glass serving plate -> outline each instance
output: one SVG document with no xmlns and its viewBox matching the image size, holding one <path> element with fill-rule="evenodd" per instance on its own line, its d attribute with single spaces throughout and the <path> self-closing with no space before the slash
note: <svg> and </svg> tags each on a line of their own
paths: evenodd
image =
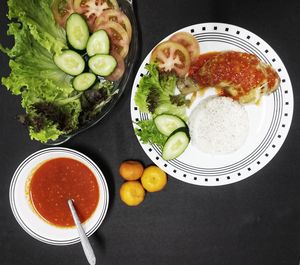
<svg viewBox="0 0 300 265">
<path fill-rule="evenodd" d="M 77 129 L 68 134 L 61 135 L 59 138 L 53 141 L 48 141 L 45 145 L 54 146 L 59 145 L 67 141 L 78 134 L 85 131 L 99 122 L 110 112 L 119 100 L 125 89 L 133 69 L 134 64 L 137 58 L 138 48 L 138 33 L 137 24 L 134 12 L 133 4 L 133 0 L 117 0 L 121 10 L 126 14 L 130 21 L 132 26 L 132 37 L 130 45 L 128 54 L 125 60 L 125 71 L 121 79 L 115 82 L 114 83 L 114 91 L 118 91 L 106 105 L 102 109 L 95 117 L 94 119 L 86 123 Z"/>
</svg>

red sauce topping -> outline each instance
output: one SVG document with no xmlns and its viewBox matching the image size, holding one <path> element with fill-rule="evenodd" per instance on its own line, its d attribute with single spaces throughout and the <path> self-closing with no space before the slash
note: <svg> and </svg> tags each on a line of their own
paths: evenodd
<svg viewBox="0 0 300 265">
<path fill-rule="evenodd" d="M 279 78 L 279 76 L 277 72 L 276 71 L 275 72 L 273 68 L 269 66 L 269 67 L 266 68 L 268 80 L 268 87 L 273 88 L 277 87 L 275 85 Z"/>
<path fill-rule="evenodd" d="M 70 211 L 67 202 L 68 199 L 73 199 L 76 210 L 81 221 L 82 222 L 86 221 L 96 209 L 99 199 L 99 189 L 96 177 L 88 167 L 82 163 L 76 160 L 68 158 L 56 158 L 45 162 L 34 172 L 29 185 L 30 199 L 35 209 L 43 219 L 57 226 L 68 227 L 75 225 Z"/>
<path fill-rule="evenodd" d="M 263 71 L 257 67 L 260 61 L 255 55 L 246 53 L 232 52 L 219 53 L 220 54 L 209 60 L 209 63 L 204 67 L 205 71 L 198 73 L 197 81 L 204 86 L 218 86 L 222 82 L 227 82 L 233 85 L 241 87 L 244 92 L 246 92 L 262 83 L 265 78 Z"/>
<path fill-rule="evenodd" d="M 197 81 L 198 81 L 199 75 L 199 71 L 202 66 L 208 61 L 215 56 L 219 54 L 219 52 L 210 52 L 206 53 L 199 55 L 197 59 L 194 60 L 191 64 L 189 71 L 189 76 L 190 76 Z"/>
</svg>

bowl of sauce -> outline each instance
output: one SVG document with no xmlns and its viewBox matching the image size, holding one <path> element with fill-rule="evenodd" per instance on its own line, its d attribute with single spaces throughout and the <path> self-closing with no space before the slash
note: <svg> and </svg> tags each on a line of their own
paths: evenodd
<svg viewBox="0 0 300 265">
<path fill-rule="evenodd" d="M 76 159 L 63 157 L 48 160 L 40 165 L 31 176 L 28 189 L 29 189 L 30 201 L 38 214 L 45 220 L 51 224 L 62 227 L 70 227 L 75 225 L 67 203 L 68 199 L 72 199 L 81 223 L 83 223 L 89 219 L 96 209 L 99 199 L 99 188 L 96 177 L 90 169 L 84 164 Z"/>
<path fill-rule="evenodd" d="M 14 216 L 23 229 L 33 237 L 45 243 L 56 245 L 68 245 L 80 242 L 72 216 L 67 203 L 68 199 L 72 199 L 77 212 L 86 233 L 88 237 L 97 230 L 104 219 L 107 211 L 109 198 L 107 184 L 102 172 L 96 164 L 89 158 L 83 154 L 74 150 L 60 147 L 54 147 L 41 150 L 31 155 L 22 162 L 15 172 L 10 185 L 10 203 Z"/>
</svg>

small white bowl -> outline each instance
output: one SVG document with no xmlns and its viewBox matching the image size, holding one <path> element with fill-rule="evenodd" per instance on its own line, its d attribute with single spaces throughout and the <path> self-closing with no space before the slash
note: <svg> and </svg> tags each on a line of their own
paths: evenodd
<svg viewBox="0 0 300 265">
<path fill-rule="evenodd" d="M 9 196 L 11 208 L 16 219 L 22 228 L 31 236 L 40 241 L 48 244 L 61 246 L 74 244 L 80 242 L 77 231 L 75 226 L 68 228 L 63 228 L 52 225 L 43 220 L 35 211 L 30 203 L 26 189 L 28 180 L 32 173 L 32 170 L 44 161 L 55 158 L 63 157 L 75 159 L 86 165 L 94 174 L 98 182 L 100 198 L 96 210 L 88 220 L 82 224 L 87 236 L 91 235 L 98 229 L 105 217 L 108 208 L 109 194 L 107 184 L 102 172 L 98 167 L 91 159 L 79 152 L 74 150 L 60 147 L 54 147 L 52 148 L 48 148 L 35 152 L 24 160 L 17 169 L 14 174 L 10 185 Z"/>
</svg>

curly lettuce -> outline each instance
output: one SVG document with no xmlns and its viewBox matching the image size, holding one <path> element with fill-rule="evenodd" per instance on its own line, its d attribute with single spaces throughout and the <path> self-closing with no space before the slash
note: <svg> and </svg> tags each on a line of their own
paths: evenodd
<svg viewBox="0 0 300 265">
<path fill-rule="evenodd" d="M 152 119 L 148 120 L 142 120 L 137 122 L 136 124 L 137 124 L 139 128 L 135 128 L 135 132 L 137 136 L 139 136 L 140 139 L 142 143 L 146 144 L 148 143 L 152 144 L 156 144 L 158 147 L 162 149 L 167 139 L 167 137 L 159 132 L 157 128 Z"/>
<path fill-rule="evenodd" d="M 13 21 L 9 24 L 8 35 L 12 35 L 15 41 L 14 46 L 10 49 L 0 46 L 1 51 L 6 53 L 10 57 L 9 65 L 11 69 L 10 76 L 1 78 L 2 84 L 15 95 L 20 95 L 22 99 L 22 106 L 27 113 L 18 118 L 29 127 L 30 138 L 43 142 L 51 140 L 56 140 L 60 135 L 68 133 L 77 128 L 78 124 L 78 118 L 81 111 L 81 103 L 72 86 L 71 81 L 72 77 L 66 74 L 57 67 L 53 61 L 53 55 L 60 52 L 67 47 L 67 43 L 65 30 L 57 25 L 53 17 L 51 10 L 52 0 L 10 0 L 7 2 L 9 7 L 8 18 Z"/>
<path fill-rule="evenodd" d="M 160 133 L 157 129 L 154 123 L 153 118 L 162 113 L 175 115 L 184 120 L 187 120 L 186 111 L 186 101 L 182 99 L 180 94 L 176 95 L 176 91 L 177 75 L 170 73 L 160 73 L 156 64 L 147 64 L 145 68 L 149 72 L 141 78 L 137 91 L 134 98 L 136 104 L 139 108 L 140 111 L 151 114 L 151 118 L 148 120 L 143 120 L 136 122 L 137 126 L 135 130 L 136 135 L 140 138 L 141 142 L 145 144 L 147 143 L 154 144 L 161 148 L 163 147 L 167 139 L 167 137 Z"/>
<path fill-rule="evenodd" d="M 20 22 L 22 26 L 28 27 L 31 35 L 36 39 L 39 44 L 49 51 L 53 53 L 58 52 L 62 49 L 67 47 L 66 36 L 65 30 L 57 25 L 52 14 L 51 7 L 53 0 L 8 0 L 7 4 L 9 9 L 8 16 L 10 20 L 16 19 Z M 22 44 L 16 41 L 15 48 Z"/>
<path fill-rule="evenodd" d="M 150 113 L 154 116 L 164 113 L 172 114 L 180 117 L 186 121 L 186 106 L 182 105 L 174 104 L 172 98 L 175 94 L 177 78 L 175 74 L 160 73 L 156 64 L 147 64 L 145 68 L 149 72 L 141 78 L 137 91 L 134 98 L 136 104 L 142 112 Z"/>
</svg>

